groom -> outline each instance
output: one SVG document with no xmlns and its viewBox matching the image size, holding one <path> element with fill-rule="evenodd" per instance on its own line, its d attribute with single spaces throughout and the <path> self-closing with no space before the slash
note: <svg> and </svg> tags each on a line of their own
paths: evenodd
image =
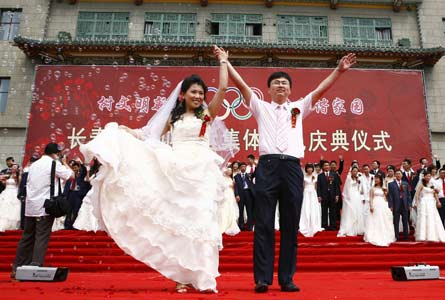
<svg viewBox="0 0 445 300">
<path fill-rule="evenodd" d="M 412 205 L 412 201 L 411 196 L 409 191 L 409 187 L 407 182 L 402 180 L 402 170 L 397 170 L 395 174 L 396 180 L 388 184 L 388 195 L 389 207 L 393 213 L 393 220 L 394 226 L 395 236 L 399 241 L 399 227 L 400 215 L 402 216 L 403 232 L 404 236 L 404 240 L 409 240 L 408 214 L 409 210 Z"/>
<path fill-rule="evenodd" d="M 278 280 L 283 292 L 296 292 L 300 289 L 292 282 L 296 267 L 297 234 L 303 195 L 303 176 L 299 159 L 304 157 L 303 130 L 303 120 L 311 111 L 312 103 L 318 100 L 325 91 L 346 71 L 356 62 L 355 54 L 349 54 L 341 59 L 337 68 L 313 91 L 301 101 L 291 102 L 289 98 L 292 86 L 292 79 L 286 72 L 276 72 L 270 75 L 267 82 L 269 95 L 272 99 L 271 103 L 259 99 L 229 62 L 228 65 L 229 76 L 243 96 L 245 104 L 257 120 L 259 132 L 259 147 L 260 157 L 256 172 L 256 185 L 254 247 L 254 269 L 255 291 L 259 293 L 265 293 L 273 282 L 275 239 L 274 220 L 277 201 L 279 202 L 280 224 L 281 237 L 280 242 L 280 251 L 278 271 Z"/>
<path fill-rule="evenodd" d="M 336 231 L 337 206 L 339 200 L 340 194 L 340 185 L 337 178 L 335 177 L 339 175 L 330 170 L 330 166 L 328 161 L 322 161 L 322 167 L 323 171 L 318 175 L 317 182 L 317 193 L 318 199 L 321 204 L 322 210 L 322 220 L 321 218 L 322 227 L 327 230 Z M 329 217 L 329 227 L 328 224 L 328 215 Z"/>
</svg>

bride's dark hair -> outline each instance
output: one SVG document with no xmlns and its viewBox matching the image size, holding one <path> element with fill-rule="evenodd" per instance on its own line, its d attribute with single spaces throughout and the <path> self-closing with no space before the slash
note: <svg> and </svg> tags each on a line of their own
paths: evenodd
<svg viewBox="0 0 445 300">
<path fill-rule="evenodd" d="M 203 80 L 197 75 L 193 74 L 183 80 L 181 87 L 181 93 L 184 95 L 193 84 L 198 84 L 203 88 L 204 92 L 204 99 L 205 101 L 208 89 Z M 175 106 L 171 114 L 171 120 L 170 124 L 173 126 L 176 121 L 179 120 L 186 111 L 185 99 L 178 98 Z M 202 104 L 200 107 L 196 108 L 194 112 L 196 117 L 200 118 L 204 109 Z"/>
<path fill-rule="evenodd" d="M 425 178 L 423 178 L 422 179 L 422 183 L 424 187 L 427 187 L 427 180 L 426 182 Z M 431 172 L 427 171 L 425 171 L 421 173 L 425 176 L 424 177 L 428 174 L 431 175 Z"/>
<path fill-rule="evenodd" d="M 378 185 L 376 182 L 374 185 L 374 187 L 380 186 L 378 187 L 383 187 L 383 181 L 384 183 L 383 177 L 379 174 L 377 174 L 373 177 L 376 178 L 379 178 L 380 179 L 380 183 Z M 375 182 L 375 180 L 374 178 L 374 182 Z"/>
</svg>

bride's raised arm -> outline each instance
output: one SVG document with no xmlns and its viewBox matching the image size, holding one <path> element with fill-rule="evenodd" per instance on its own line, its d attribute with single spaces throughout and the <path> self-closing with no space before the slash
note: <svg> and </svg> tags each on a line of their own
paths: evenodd
<svg viewBox="0 0 445 300">
<path fill-rule="evenodd" d="M 220 48 L 215 45 L 214 48 L 214 53 L 220 64 L 219 75 L 219 84 L 218 89 L 208 106 L 208 110 L 211 117 L 214 118 L 216 117 L 223 101 L 228 85 L 228 71 L 227 66 L 228 52 L 224 51 L 224 49 Z"/>
</svg>

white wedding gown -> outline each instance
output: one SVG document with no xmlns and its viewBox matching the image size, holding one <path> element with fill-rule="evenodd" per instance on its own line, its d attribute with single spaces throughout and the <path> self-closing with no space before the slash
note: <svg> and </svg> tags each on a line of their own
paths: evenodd
<svg viewBox="0 0 445 300">
<path fill-rule="evenodd" d="M 395 235 L 393 221 L 393 215 L 388 205 L 384 192 L 381 188 L 374 188 L 373 205 L 374 211 L 367 216 L 366 223 L 364 238 L 364 242 L 365 241 L 377 246 L 388 246 L 396 240 Z"/>
<path fill-rule="evenodd" d="M 420 197 L 420 202 L 417 208 L 417 220 L 415 230 L 415 237 L 416 241 L 426 241 L 445 242 L 445 231 L 442 223 L 440 217 L 436 204 L 436 200 L 434 197 L 434 190 L 428 187 L 424 187 L 420 192 L 419 199 Z"/>
<path fill-rule="evenodd" d="M 61 216 L 63 217 L 55 218 L 54 221 L 52 228 L 52 232 L 53 232 L 65 229 L 64 228 L 65 218 L 65 216 Z"/>
<path fill-rule="evenodd" d="M 312 176 L 304 175 L 304 186 L 303 199 L 300 217 L 299 228 L 300 233 L 306 237 L 313 237 L 317 232 L 325 230 L 321 226 L 321 204 L 319 203 L 317 194 L 315 186 L 316 184 L 316 177 L 311 175 Z"/>
<path fill-rule="evenodd" d="M 95 156 L 102 164 L 96 178 L 91 181 L 92 188 L 75 224 L 77 229 L 96 229 L 103 228 L 126 253 L 156 270 L 169 279 L 184 284 L 192 284 L 197 290 L 212 290 L 216 292 L 216 279 L 218 275 L 219 251 L 222 247 L 222 238 L 219 227 L 217 209 L 220 201 L 224 201 L 224 178 L 219 166 L 224 160 L 209 148 L 208 128 L 204 137 L 199 137 L 202 121 L 194 116 L 185 116 L 174 124 L 172 132 L 172 147 L 157 141 L 140 141 L 114 123 L 107 124 L 104 130 L 89 143 L 80 147 L 87 160 Z M 85 216 L 92 213 L 98 220 L 89 222 Z"/>
<path fill-rule="evenodd" d="M 74 228 L 77 229 L 96 232 L 105 230 L 105 226 L 103 224 L 102 220 L 103 219 L 96 217 L 100 215 L 99 198 L 99 193 L 97 193 L 98 189 L 101 185 L 100 179 L 94 175 L 90 180 L 92 187 L 82 201 L 82 205 L 79 211 L 78 216 L 75 221 L 73 225 Z"/>
<path fill-rule="evenodd" d="M 360 193 L 360 188 L 358 180 L 352 180 L 350 176 L 348 175 L 343 193 L 343 203 L 341 217 L 340 228 L 337 237 L 351 236 L 355 236 L 363 234 L 365 225 L 363 212 L 362 197 Z"/>
<path fill-rule="evenodd" d="M 224 201 L 219 202 L 218 211 L 218 220 L 220 232 L 229 235 L 235 235 L 239 233 L 240 229 L 238 225 L 239 212 L 239 208 L 234 194 L 233 185 L 233 181 L 230 177 L 224 176 Z"/>
<path fill-rule="evenodd" d="M 18 190 L 16 182 L 13 178 L 6 179 L 6 187 L 0 195 L 0 232 L 8 230 L 16 230 L 20 228 L 21 208 L 21 201 L 17 197 Z"/>
</svg>

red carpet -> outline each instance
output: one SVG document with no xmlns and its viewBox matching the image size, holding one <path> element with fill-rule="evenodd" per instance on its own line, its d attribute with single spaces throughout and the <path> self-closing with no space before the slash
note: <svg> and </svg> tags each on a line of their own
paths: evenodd
<svg viewBox="0 0 445 300">
<path fill-rule="evenodd" d="M 59 231 L 52 235 L 45 265 L 64 266 L 70 268 L 71 272 L 66 283 L 29 283 L 9 282 L 8 275 L 21 232 L 12 231 L 0 234 L 0 273 L 0 277 L 1 299 L 37 299 L 44 295 L 45 299 L 87 299 L 102 299 L 106 298 L 121 299 L 133 298 L 138 299 L 309 299 L 421 299 L 429 298 L 445 299 L 445 281 L 399 282 L 392 281 L 389 270 L 390 266 L 419 262 L 424 262 L 445 268 L 445 244 L 433 243 L 399 242 L 388 248 L 375 247 L 362 241 L 362 237 L 336 238 L 336 232 L 323 232 L 312 238 L 299 237 L 298 259 L 296 281 L 302 289 L 302 293 L 292 294 L 279 292 L 276 282 L 267 295 L 262 296 L 253 293 L 252 256 L 253 234 L 249 232 L 244 232 L 234 237 L 224 236 L 224 248 L 220 256 L 220 271 L 222 275 L 218 280 L 218 287 L 221 292 L 217 295 L 206 295 L 198 293 L 190 293 L 186 295 L 178 295 L 174 293 L 174 284 L 143 264 L 124 254 L 104 232 L 95 234 L 78 231 Z M 277 232 L 277 249 L 280 236 Z"/>
<path fill-rule="evenodd" d="M 168 299 L 233 300 L 250 300 L 273 299 L 287 300 L 296 299 L 312 300 L 345 299 L 355 300 L 382 299 L 420 300 L 445 299 L 445 282 L 441 280 L 409 282 L 396 282 L 392 280 L 388 272 L 321 272 L 317 273 L 311 272 L 297 273 L 295 279 L 302 291 L 298 293 L 281 293 L 276 281 L 267 294 L 257 294 L 253 292 L 252 277 L 251 273 L 223 273 L 218 280 L 219 294 L 204 294 L 196 292 L 190 292 L 186 294 L 178 294 L 174 292 L 174 283 L 153 272 L 145 273 L 107 273 L 72 273 L 66 282 L 54 283 L 9 282 L 8 278 L 9 274 L 0 273 L 0 299 L 5 300 L 40 300 L 44 300 L 125 299 L 140 299 L 149 300 Z"/>
<path fill-rule="evenodd" d="M 377 247 L 363 242 L 362 237 L 354 237 L 336 238 L 336 232 L 322 232 L 313 238 L 305 238 L 299 235 L 298 262 L 298 272 L 329 271 L 387 271 L 391 266 L 417 262 L 424 262 L 445 268 L 445 243 L 426 243 L 404 242 L 395 243 L 390 247 Z M 96 234 L 79 231 L 61 231 L 53 233 L 50 243 L 46 261 L 46 265 L 64 266 L 75 272 L 117 271 L 122 272 L 146 272 L 150 269 L 145 265 L 124 254 L 105 233 L 101 232 Z M 252 260 L 253 232 L 244 232 L 234 237 L 224 236 L 224 249 L 220 254 L 220 272 L 250 272 L 252 268 Z M 0 233 L 0 271 L 9 271 L 21 232 L 17 231 Z M 277 233 L 276 239 L 278 250 L 279 233 Z"/>
</svg>

